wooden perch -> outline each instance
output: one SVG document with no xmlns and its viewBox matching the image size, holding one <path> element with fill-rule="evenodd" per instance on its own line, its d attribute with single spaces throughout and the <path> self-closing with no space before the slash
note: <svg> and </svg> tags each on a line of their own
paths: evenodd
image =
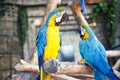
<svg viewBox="0 0 120 80">
<path fill-rule="evenodd" d="M 93 72 L 91 67 L 85 64 L 76 62 L 60 62 L 60 67 L 59 65 L 58 70 L 56 74 L 88 74 L 92 75 L 93 73 Z"/>
<path fill-rule="evenodd" d="M 71 73 L 69 74 L 74 73 L 79 73 L 84 74 L 84 70 L 85 69 L 85 73 L 88 74 L 91 74 L 91 69 L 89 72 L 89 68 L 90 70 L 91 68 L 85 65 L 78 64 L 80 65 L 77 64 L 79 63 L 75 63 L 73 62 L 66 64 L 66 63 L 67 62 L 62 62 L 60 63 L 61 67 L 59 69 L 58 67 L 58 72 L 56 73 L 60 73 L 58 74 L 62 73 L 66 74 Z M 20 60 L 20 64 L 19 62 L 16 66 L 15 64 L 15 69 L 18 71 L 29 71 L 27 72 L 31 71 L 30 72 L 38 73 L 39 69 L 38 70 L 38 65 L 36 64 L 28 63 L 23 60 Z M 107 51 L 106 53 L 107 57 L 116 57 L 120 56 L 120 51 L 114 50 L 110 51 Z M 66 65 L 65 66 L 68 66 L 67 68 L 68 70 L 68 72 L 66 71 L 63 70 L 65 69 L 61 70 L 62 67 L 64 67 L 64 65 L 65 63 Z M 73 69 L 70 69 L 74 67 L 79 69 L 77 70 L 75 69 L 72 70 L 74 71 L 69 71 Z M 78 72 L 80 71 L 77 71 L 82 69 L 83 71 L 82 72 Z M 72 65 L 70 66 L 67 65 Z M 77 66 L 74 66 L 75 65 Z M 64 72 L 61 72 L 62 71 Z M 87 70 L 87 73 L 86 72 Z"/>
<path fill-rule="evenodd" d="M 68 74 L 72 76 L 71 74 L 82 74 L 92 75 L 93 73 L 93 71 L 91 67 L 85 64 L 78 62 L 60 62 L 60 65 L 58 67 L 58 72 L 57 70 L 56 74 L 67 74 L 68 76 Z M 22 60 L 20 60 L 20 64 L 19 62 L 15 67 L 16 70 L 19 71 L 23 71 L 30 72 L 34 73 L 34 75 L 38 73 L 39 73 L 38 65 L 34 64 L 28 63 Z M 107 57 L 113 57 L 120 56 L 120 51 L 107 51 L 107 55 L 110 55 Z M 120 73 L 116 71 L 115 72 L 120 78 Z M 52 77 L 55 78 L 60 77 L 59 78 L 61 77 L 59 76 L 54 77 L 56 76 L 55 75 Z M 56 80 L 60 80 L 61 79 L 56 79 Z M 92 76 L 88 76 L 91 77 L 92 79 Z M 112 55 L 115 54 L 117 55 Z M 76 75 L 72 75 L 74 76 Z M 116 54 L 117 53 L 119 54 Z"/>
<path fill-rule="evenodd" d="M 61 4 L 61 0 L 48 0 L 47 5 L 43 19 L 43 21 L 42 19 L 39 23 L 39 26 L 41 26 L 41 25 L 46 23 L 46 19 L 47 19 L 49 13 L 59 5 Z M 34 23 L 38 24 L 38 22 L 36 23 L 35 21 Z"/>
<path fill-rule="evenodd" d="M 106 0 L 85 0 L 85 3 L 97 3 L 105 1 L 108 1 Z"/>
<path fill-rule="evenodd" d="M 80 79 L 75 78 L 65 75 L 59 75 L 51 74 L 52 78 L 56 80 L 82 80 Z"/>
<path fill-rule="evenodd" d="M 118 59 L 118 60 L 114 66 L 113 67 L 114 70 L 118 70 L 120 66 L 120 59 Z"/>
<path fill-rule="evenodd" d="M 72 11 L 74 16 L 75 16 L 75 20 L 76 20 L 78 25 L 85 24 L 89 24 L 86 22 L 87 21 L 83 19 L 83 17 L 81 17 L 81 9 L 79 0 L 71 0 L 73 1 L 69 1 L 68 4 L 70 7 Z M 90 23 L 89 26 L 93 28 L 94 27 L 96 26 L 96 22 L 92 22 L 94 23 Z M 95 1 L 92 0 L 85 0 L 86 3 L 93 2 Z M 88 18 L 87 19 L 90 17 L 88 15 L 84 17 Z M 98 2 L 99 2 L 99 1 L 98 0 Z M 82 19 L 82 20 L 81 21 L 81 19 Z"/>
<path fill-rule="evenodd" d="M 75 78 L 73 78 L 73 80 L 78 80 L 76 78 L 80 78 L 80 75 L 78 76 L 74 75 L 76 74 L 82 74 L 86 75 L 86 74 L 90 76 L 86 76 L 84 77 L 93 78 L 93 71 L 91 67 L 85 64 L 76 62 L 60 62 L 60 65 L 58 67 L 58 72 L 57 70 L 56 74 L 51 74 L 52 78 L 54 78 L 56 80 L 70 80 L 66 78 L 71 78 L 72 80 L 72 78 L 68 76 L 65 77 L 65 76 L 59 74 L 71 75 L 69 76 L 77 77 Z M 39 73 L 38 66 L 39 65 L 34 65 L 34 67 L 31 67 L 31 64 L 27 64 L 25 65 L 23 66 L 25 67 L 19 66 L 25 69 L 23 70 L 30 73 L 34 73 L 34 72 L 36 73 L 32 75 L 32 76 L 36 74 L 37 73 Z M 120 78 L 120 73 L 116 71 L 116 73 L 115 71 L 116 75 L 118 75 Z"/>
<path fill-rule="evenodd" d="M 120 51 L 118 50 L 108 50 L 106 55 L 108 56 L 106 57 L 119 57 L 120 55 Z"/>
<path fill-rule="evenodd" d="M 69 74 L 69 76 L 73 76 L 72 77 L 84 80 L 88 79 L 86 80 L 91 80 L 92 79 L 93 80 L 94 79 L 94 75 L 82 74 Z"/>
</svg>

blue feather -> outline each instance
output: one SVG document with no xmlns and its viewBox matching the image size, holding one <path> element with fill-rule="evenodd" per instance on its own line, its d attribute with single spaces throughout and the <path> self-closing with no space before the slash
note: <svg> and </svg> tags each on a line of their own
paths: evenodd
<svg viewBox="0 0 120 80">
<path fill-rule="evenodd" d="M 106 80 L 106 76 L 98 70 L 95 68 L 94 67 L 94 72 L 95 80 Z"/>
<path fill-rule="evenodd" d="M 43 59 L 44 53 L 44 48 L 46 44 L 46 30 L 47 26 L 46 25 L 42 25 L 38 33 L 37 39 L 36 40 L 36 44 L 37 48 L 38 56 L 39 67 L 42 66 Z"/>
<path fill-rule="evenodd" d="M 85 4 L 84 0 L 80 0 L 80 4 L 82 8 L 83 14 L 86 15 L 87 13 Z"/>
<path fill-rule="evenodd" d="M 110 77 L 111 77 L 110 80 L 120 80 L 120 78 L 117 77 L 114 73 L 112 69 L 108 72 L 110 73 L 105 74 Z"/>
</svg>

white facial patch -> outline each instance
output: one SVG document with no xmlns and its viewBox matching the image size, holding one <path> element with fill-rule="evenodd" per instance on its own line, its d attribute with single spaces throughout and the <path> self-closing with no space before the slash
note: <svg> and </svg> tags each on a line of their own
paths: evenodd
<svg viewBox="0 0 120 80">
<path fill-rule="evenodd" d="M 55 15 L 56 17 L 55 21 L 57 22 L 57 23 L 61 21 L 62 17 L 65 12 L 66 11 L 61 11 L 63 12 L 59 12 Z"/>
<path fill-rule="evenodd" d="M 86 31 L 85 29 L 81 27 L 81 35 L 84 35 Z"/>
</svg>

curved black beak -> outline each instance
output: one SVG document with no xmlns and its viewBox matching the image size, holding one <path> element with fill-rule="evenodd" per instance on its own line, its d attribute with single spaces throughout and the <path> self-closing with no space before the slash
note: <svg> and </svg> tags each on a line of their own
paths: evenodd
<svg viewBox="0 0 120 80">
<path fill-rule="evenodd" d="M 79 31 L 80 37 L 81 37 L 85 36 L 84 35 L 85 30 L 83 30 L 85 29 L 81 26 L 77 28 L 78 33 Z"/>
<path fill-rule="evenodd" d="M 69 15 L 65 12 L 62 17 L 61 21 L 68 21 L 69 19 Z"/>
<path fill-rule="evenodd" d="M 64 21 L 68 21 L 69 19 L 69 15 L 65 12 L 62 17 L 60 22 L 57 22 L 56 25 L 58 26 L 59 25 Z"/>
</svg>

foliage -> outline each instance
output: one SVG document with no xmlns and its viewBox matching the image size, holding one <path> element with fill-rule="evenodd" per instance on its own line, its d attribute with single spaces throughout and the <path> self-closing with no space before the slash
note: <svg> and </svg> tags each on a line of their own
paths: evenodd
<svg viewBox="0 0 120 80">
<path fill-rule="evenodd" d="M 0 3 L 4 3 L 8 0 L 0 0 Z"/>
<path fill-rule="evenodd" d="M 1 19 L 4 15 L 6 10 L 5 4 L 7 0 L 0 0 L 0 17 Z"/>
<path fill-rule="evenodd" d="M 17 19 L 18 23 L 18 36 L 20 40 L 22 46 L 23 46 L 27 36 L 28 22 L 28 18 L 27 11 L 25 7 L 20 7 L 18 11 L 18 19 L 17 17 L 18 21 Z"/>
<path fill-rule="evenodd" d="M 106 21 L 107 26 L 105 26 L 106 30 L 107 41 L 109 46 L 113 46 L 111 45 L 115 44 L 115 34 L 118 24 L 117 26 L 118 22 L 118 16 L 119 12 L 118 9 L 119 11 L 118 7 L 119 9 L 120 0 L 109 0 L 106 2 L 102 2 L 95 6 L 93 6 L 93 16 L 92 14 L 93 17 L 97 16 L 101 16 L 100 15 L 105 17 L 103 18 L 105 18 L 107 22 Z"/>
</svg>

